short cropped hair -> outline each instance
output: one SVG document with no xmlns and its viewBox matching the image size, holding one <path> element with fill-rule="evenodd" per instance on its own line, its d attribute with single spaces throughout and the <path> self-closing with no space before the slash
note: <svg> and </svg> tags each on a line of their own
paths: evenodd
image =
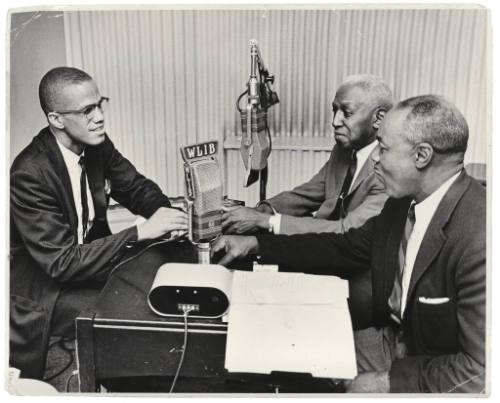
<svg viewBox="0 0 500 403">
<path fill-rule="evenodd" d="M 443 97 L 435 95 L 423 95 L 410 98 L 400 102 L 395 108 L 398 110 L 408 110 L 405 120 L 403 124 L 404 130 L 404 134 L 410 143 L 415 144 L 426 142 L 430 144 L 436 152 L 446 154 L 461 153 L 465 153 L 467 147 L 469 132 L 467 121 L 457 107 Z"/>
<path fill-rule="evenodd" d="M 42 109 L 46 115 L 50 112 L 54 111 L 57 107 L 57 103 L 63 88 L 70 84 L 78 84 L 84 82 L 91 81 L 92 77 L 84 71 L 71 67 L 56 67 L 46 73 L 40 82 L 39 87 L 39 98 Z"/>
<path fill-rule="evenodd" d="M 378 107 L 382 107 L 387 110 L 391 109 L 394 103 L 392 91 L 386 82 L 379 76 L 367 74 L 361 74 L 359 75 L 352 75 L 345 78 L 341 85 L 341 87 L 348 85 L 361 88 L 367 95 L 367 101 L 371 102 Z"/>
</svg>

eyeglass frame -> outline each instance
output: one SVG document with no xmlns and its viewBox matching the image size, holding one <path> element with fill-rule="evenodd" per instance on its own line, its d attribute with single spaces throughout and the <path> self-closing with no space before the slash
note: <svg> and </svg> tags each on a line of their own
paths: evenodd
<svg viewBox="0 0 500 403">
<path fill-rule="evenodd" d="M 70 110 L 52 111 L 49 113 L 68 114 L 82 114 L 86 117 L 89 122 L 93 118 L 90 116 L 89 118 L 89 115 L 95 111 L 97 107 L 98 108 L 100 109 L 101 113 L 104 112 L 102 107 L 101 107 L 103 102 L 109 103 L 110 99 L 109 97 L 102 96 L 98 102 L 93 104 L 88 105 L 78 110 Z M 84 111 L 89 108 L 92 108 L 90 112 L 86 113 Z"/>
</svg>

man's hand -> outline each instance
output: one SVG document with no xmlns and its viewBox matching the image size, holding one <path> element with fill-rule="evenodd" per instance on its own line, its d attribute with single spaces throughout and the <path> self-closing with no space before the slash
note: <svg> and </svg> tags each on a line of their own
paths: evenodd
<svg viewBox="0 0 500 403">
<path fill-rule="evenodd" d="M 254 254 L 258 253 L 258 243 L 256 237 L 252 236 L 221 236 L 213 243 L 211 250 L 211 257 L 213 257 L 217 252 L 224 251 L 225 255 L 220 260 L 217 264 L 225 266 L 237 258 L 242 258 L 247 256 L 250 254 Z"/>
<path fill-rule="evenodd" d="M 188 229 L 187 213 L 176 209 L 160 207 L 149 219 L 142 223 L 137 225 L 138 235 L 138 240 L 140 241 L 150 239 L 155 239 L 171 232 L 175 231 L 175 234 L 179 234 Z"/>
<path fill-rule="evenodd" d="M 389 376 L 387 371 L 382 372 L 365 372 L 360 374 L 352 381 L 346 384 L 346 393 L 389 393 L 390 389 Z"/>
<path fill-rule="evenodd" d="M 260 229 L 269 229 L 269 220 L 270 214 L 257 211 L 256 209 L 247 207 L 240 207 L 224 213 L 222 217 L 222 223 L 224 234 L 247 234 L 254 233 Z"/>
</svg>

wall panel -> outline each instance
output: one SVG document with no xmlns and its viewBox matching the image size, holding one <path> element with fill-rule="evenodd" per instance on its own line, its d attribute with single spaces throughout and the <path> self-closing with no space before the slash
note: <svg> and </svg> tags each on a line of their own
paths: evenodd
<svg viewBox="0 0 500 403">
<path fill-rule="evenodd" d="M 38 89 L 39 81 L 47 71 L 56 66 L 65 64 L 65 40 L 63 18 L 62 12 L 22 12 L 12 13 L 10 17 L 10 34 L 5 61 L 7 73 L 6 98 L 7 107 L 6 114 L 6 133 L 11 135 L 6 139 L 7 154 L 11 164 L 14 159 L 32 140 L 35 135 L 47 124 L 47 120 L 40 107 L 38 96 Z"/>
<path fill-rule="evenodd" d="M 268 9 L 260 10 L 169 10 L 89 11 L 65 12 L 67 63 L 87 70 L 96 78 L 102 93 L 111 97 L 107 130 L 119 148 L 143 172 L 157 181 L 167 194 L 178 195 L 183 193 L 182 164 L 178 149 L 185 144 L 212 139 L 234 145 L 234 135 L 239 133 L 239 118 L 234 105 L 238 96 L 245 88 L 249 72 L 248 42 L 251 37 L 258 40 L 265 63 L 276 76 L 275 86 L 282 103 L 271 109 L 269 120 L 271 131 L 276 138 L 299 137 L 307 144 L 317 138 L 331 138 L 321 150 L 301 151 L 300 141 L 295 151 L 277 149 L 271 156 L 268 196 L 307 180 L 325 161 L 332 143 L 330 104 L 336 87 L 348 74 L 369 73 L 382 75 L 393 88 L 397 99 L 430 92 L 447 96 L 463 111 L 470 125 L 470 139 L 466 162 L 486 162 L 490 129 L 490 107 L 487 83 L 489 17 L 485 9 L 357 10 L 314 10 Z M 223 156 L 228 194 L 252 204 L 257 200 L 258 187 L 242 188 L 243 169 L 237 149 L 228 148 Z"/>
</svg>

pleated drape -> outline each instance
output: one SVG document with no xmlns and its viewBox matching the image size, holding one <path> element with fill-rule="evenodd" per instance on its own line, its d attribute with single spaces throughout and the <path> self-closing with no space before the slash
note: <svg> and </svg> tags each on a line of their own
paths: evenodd
<svg viewBox="0 0 500 403">
<path fill-rule="evenodd" d="M 142 172 L 156 181 L 169 196 L 181 195 L 183 191 L 183 175 L 179 147 L 201 141 L 216 139 L 226 146 L 222 159 L 228 196 L 254 204 L 258 196 L 257 186 L 243 189 L 243 166 L 237 149 L 240 126 L 235 104 L 238 95 L 245 90 L 250 66 L 248 43 L 251 38 L 257 38 L 265 64 L 276 77 L 275 88 L 282 102 L 270 110 L 269 122 L 276 146 L 270 159 L 269 196 L 303 182 L 313 175 L 326 160 L 333 143 L 331 124 L 331 102 L 336 88 L 346 75 L 368 73 L 383 76 L 393 88 L 397 100 L 427 92 L 445 95 L 462 110 L 470 125 L 470 140 L 465 162 L 486 162 L 490 129 L 489 74 L 489 16 L 485 9 L 423 9 L 307 10 L 277 9 L 248 10 L 222 9 L 189 10 L 65 11 L 65 27 L 68 64 L 85 69 L 96 78 L 102 94 L 112 98 L 107 119 L 109 135 L 119 148 Z"/>
</svg>

